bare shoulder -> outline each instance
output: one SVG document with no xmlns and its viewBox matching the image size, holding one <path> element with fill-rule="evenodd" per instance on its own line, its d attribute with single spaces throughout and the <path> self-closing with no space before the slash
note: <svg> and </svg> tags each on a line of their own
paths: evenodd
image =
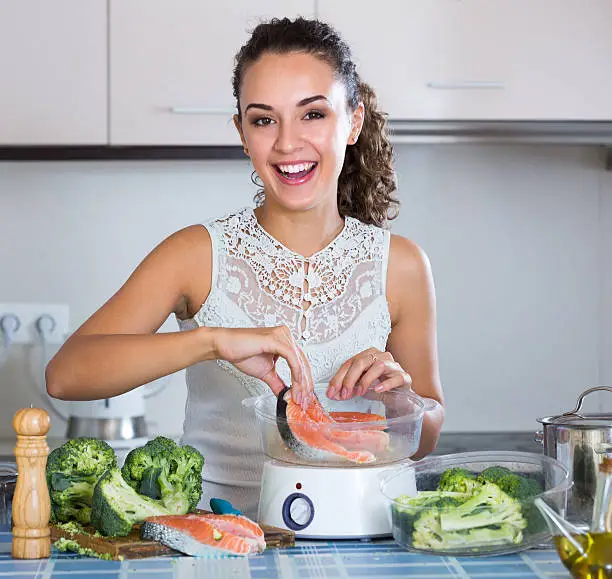
<svg viewBox="0 0 612 579">
<path fill-rule="evenodd" d="M 212 241 L 208 229 L 200 224 L 194 224 L 181 229 L 168 236 L 152 251 L 151 256 L 159 253 L 160 261 L 167 264 L 176 278 L 181 280 L 181 293 L 184 298 L 184 305 L 185 311 L 176 312 L 181 317 L 194 315 L 209 294 L 211 285 L 212 259 Z"/>
<path fill-rule="evenodd" d="M 389 259 L 387 277 L 387 297 L 390 309 L 392 324 L 396 323 L 405 307 L 407 302 L 413 300 L 427 298 L 433 296 L 433 284 L 430 261 L 424 250 L 419 245 L 403 236 L 392 234 L 390 240 Z"/>
</svg>

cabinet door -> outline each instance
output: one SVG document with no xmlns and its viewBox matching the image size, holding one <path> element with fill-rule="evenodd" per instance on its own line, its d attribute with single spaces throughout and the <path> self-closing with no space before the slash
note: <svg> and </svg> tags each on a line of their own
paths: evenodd
<svg viewBox="0 0 612 579">
<path fill-rule="evenodd" d="M 390 0 L 378 0 L 375 10 L 352 10 L 354 3 L 349 0 L 319 0 L 318 15 L 333 24 L 351 45 L 363 78 L 376 88 L 383 108 L 394 118 L 427 120 L 462 119 L 612 119 L 612 2 L 608 0 Z"/>
<path fill-rule="evenodd" d="M 107 0 L 1 0 L 0 5 L 0 145 L 55 145 L 104 144 L 107 140 Z"/>
<path fill-rule="evenodd" d="M 222 2 L 207 2 L 200 0 L 110 0 L 111 11 L 110 32 L 110 77 L 111 143 L 118 145 L 239 145 L 240 141 L 232 120 L 235 107 L 231 84 L 235 55 L 259 20 L 273 17 L 296 16 L 313 17 L 315 0 L 234 0 Z"/>
</svg>

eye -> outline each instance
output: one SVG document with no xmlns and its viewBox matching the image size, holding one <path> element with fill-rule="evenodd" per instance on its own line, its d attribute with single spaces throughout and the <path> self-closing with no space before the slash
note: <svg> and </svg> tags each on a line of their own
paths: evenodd
<svg viewBox="0 0 612 579">
<path fill-rule="evenodd" d="M 316 110 L 315 110 L 307 112 L 304 119 L 308 120 L 321 119 L 325 117 L 325 114 L 320 111 Z"/>
<path fill-rule="evenodd" d="M 260 117 L 252 120 L 251 123 L 255 126 L 266 126 L 271 124 L 274 122 L 271 118 L 267 117 Z"/>
</svg>

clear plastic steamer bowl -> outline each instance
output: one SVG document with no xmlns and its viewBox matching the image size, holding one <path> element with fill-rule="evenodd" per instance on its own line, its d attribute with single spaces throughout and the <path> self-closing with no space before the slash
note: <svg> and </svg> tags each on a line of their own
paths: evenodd
<svg viewBox="0 0 612 579">
<path fill-rule="evenodd" d="M 364 467 L 379 467 L 403 461 L 414 455 L 419 446 L 424 413 L 440 405 L 435 400 L 421 397 L 408 388 L 401 388 L 379 394 L 372 391 L 368 392 L 362 397 L 356 396 L 347 400 L 331 400 L 326 396 L 327 384 L 320 384 L 315 387 L 315 394 L 326 412 L 332 414 L 333 422 L 314 422 L 304 417 L 288 421 L 286 417 L 277 415 L 277 397 L 271 392 L 244 401 L 243 406 L 252 408 L 255 415 L 257 428 L 265 455 L 271 459 L 302 466 L 359 468 Z M 311 452 L 300 452 L 292 443 L 295 433 L 305 430 L 315 446 L 323 439 L 330 440 L 351 449 L 368 449 L 374 458 L 365 462 L 355 462 L 343 456 L 329 452 L 321 452 L 316 448 Z M 311 450 L 308 444 L 306 450 Z"/>
</svg>

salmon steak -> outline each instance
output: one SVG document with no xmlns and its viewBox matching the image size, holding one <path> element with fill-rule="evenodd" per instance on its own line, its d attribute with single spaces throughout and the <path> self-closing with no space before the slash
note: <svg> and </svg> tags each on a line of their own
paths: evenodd
<svg viewBox="0 0 612 579">
<path fill-rule="evenodd" d="M 313 460 L 321 460 L 340 457 L 354 463 L 367 464 L 376 462 L 376 455 L 387 450 L 389 445 L 389 435 L 378 425 L 372 428 L 355 428 L 350 425 L 371 420 L 385 420 L 381 415 L 364 414 L 367 418 L 359 418 L 360 413 L 335 413 L 339 420 L 334 418 L 332 413 L 327 413 L 319 401 L 315 396 L 306 410 L 292 400 L 290 388 L 285 388 L 278 396 L 276 418 L 279 434 L 289 449 L 302 458 Z"/>
<path fill-rule="evenodd" d="M 148 517 L 141 526 L 141 539 L 159 542 L 182 553 L 197 557 L 228 555 L 247 556 L 264 552 L 266 545 L 263 531 L 259 525 L 243 515 L 188 514 L 186 515 L 171 515 Z"/>
</svg>

